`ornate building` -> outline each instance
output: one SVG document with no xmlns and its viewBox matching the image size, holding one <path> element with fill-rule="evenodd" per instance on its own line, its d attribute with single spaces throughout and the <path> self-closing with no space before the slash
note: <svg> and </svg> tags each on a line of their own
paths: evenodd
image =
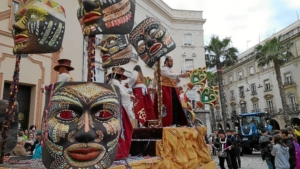
<svg viewBox="0 0 300 169">
<path fill-rule="evenodd" d="M 227 128 L 233 128 L 237 125 L 232 118 L 233 113 L 241 114 L 247 112 L 263 112 L 267 111 L 271 118 L 269 122 L 275 129 L 283 128 L 286 126 L 283 118 L 282 105 L 280 98 L 278 85 L 274 68 L 272 63 L 266 65 L 262 67 L 258 67 L 257 63 L 255 60 L 255 46 L 251 48 L 239 55 L 237 64 L 225 70 L 223 74 L 223 81 L 226 100 L 226 117 L 221 117 L 221 110 L 219 105 L 215 110 L 217 125 L 218 128 L 223 128 L 222 118 L 227 120 Z M 300 101 L 299 95 L 300 91 L 300 80 L 299 76 L 300 56 L 300 21 L 297 21 L 260 43 L 261 45 L 267 40 L 276 36 L 282 35 L 282 43 L 289 41 L 293 42 L 293 46 L 290 49 L 294 57 L 281 67 L 281 74 L 287 101 L 289 108 L 289 115 L 292 125 L 300 125 L 300 109 L 299 105 Z"/>
</svg>

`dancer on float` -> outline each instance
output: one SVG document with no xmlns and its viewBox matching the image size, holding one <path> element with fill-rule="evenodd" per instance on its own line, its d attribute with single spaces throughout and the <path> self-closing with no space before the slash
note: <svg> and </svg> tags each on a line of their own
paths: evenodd
<svg viewBox="0 0 300 169">
<path fill-rule="evenodd" d="M 155 119 L 155 116 L 152 102 L 151 97 L 145 84 L 144 77 L 140 66 L 136 65 L 133 70 L 132 75 L 129 79 L 128 82 L 128 88 L 132 88 L 134 96 L 135 96 L 134 104 L 134 108 L 135 117 L 139 122 L 141 126 L 146 126 L 146 124 L 147 120 L 151 120 Z"/>
<path fill-rule="evenodd" d="M 59 60 L 58 61 L 58 66 L 57 64 L 54 68 L 55 71 L 59 72 L 59 75 L 58 82 L 72 82 L 74 81 L 72 76 L 70 75 L 69 71 L 75 70 L 73 69 L 75 68 L 71 67 L 71 60 L 67 59 L 61 59 Z"/>
<path fill-rule="evenodd" d="M 169 126 L 174 125 L 178 126 L 187 125 L 188 123 L 185 114 L 184 114 L 180 100 L 178 88 L 177 84 L 181 82 L 179 78 L 183 78 L 188 77 L 188 73 L 180 73 L 182 74 L 176 73 L 171 69 L 173 66 L 173 60 L 170 56 L 166 56 L 166 58 L 164 62 L 164 66 L 161 69 L 161 79 L 162 83 L 163 103 L 166 107 L 166 111 L 167 113 L 165 117 L 164 116 L 162 120 L 163 122 L 163 126 Z"/>
</svg>

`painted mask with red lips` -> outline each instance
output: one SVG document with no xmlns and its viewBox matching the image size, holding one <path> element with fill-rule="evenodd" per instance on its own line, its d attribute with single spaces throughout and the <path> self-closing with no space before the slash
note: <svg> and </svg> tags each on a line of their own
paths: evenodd
<svg viewBox="0 0 300 169">
<path fill-rule="evenodd" d="M 64 9 L 62 6 L 52 0 L 20 0 L 19 7 L 15 15 L 15 23 L 13 24 L 13 28 L 12 33 L 14 41 L 14 45 L 13 54 L 23 54 L 46 53 L 52 53 L 57 51 L 61 48 L 63 40 L 65 28 L 65 21 L 66 17 Z"/>
<path fill-rule="evenodd" d="M 77 16 L 80 24 L 82 27 L 83 34 L 88 36 L 92 35 L 103 34 L 128 34 L 132 29 L 134 24 L 135 6 L 135 0 L 78 0 L 80 6 L 77 12 Z"/>
<path fill-rule="evenodd" d="M 102 40 L 100 46 L 101 46 L 101 50 L 100 55 L 102 59 L 102 67 L 105 68 L 122 65 L 129 63 L 132 55 L 132 47 L 128 45 L 130 45 L 127 34 L 111 34 L 107 35 L 102 35 Z"/>
<path fill-rule="evenodd" d="M 144 20 L 134 28 L 130 34 L 129 39 L 130 42 L 133 46 L 137 52 L 139 56 L 147 65 L 147 66 L 152 67 L 159 58 L 165 55 L 170 52 L 176 48 L 176 45 L 172 38 L 165 28 L 161 25 L 161 23 L 154 18 L 149 17 Z"/>
<path fill-rule="evenodd" d="M 114 86 L 106 84 L 87 82 L 69 82 L 67 83 L 57 83 L 47 87 L 46 105 L 43 117 L 44 127 L 43 125 L 44 145 L 42 153 L 43 162 L 46 168 L 56 169 L 59 168 L 87 168 L 92 169 L 101 168 L 105 169 L 110 167 L 116 156 L 119 137 L 121 129 L 120 124 L 120 102 L 119 89 Z"/>
</svg>

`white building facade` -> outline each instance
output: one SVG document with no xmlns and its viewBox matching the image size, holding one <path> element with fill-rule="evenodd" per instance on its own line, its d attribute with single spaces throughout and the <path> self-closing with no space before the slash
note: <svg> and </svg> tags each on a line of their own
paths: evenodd
<svg viewBox="0 0 300 169">
<path fill-rule="evenodd" d="M 272 118 L 269 122 L 275 129 L 284 128 L 285 126 L 285 122 L 283 118 L 282 105 L 280 97 L 279 90 L 273 63 L 270 63 L 262 67 L 258 67 L 257 63 L 255 60 L 255 46 L 240 54 L 238 58 L 238 63 L 224 71 L 223 76 L 223 80 L 226 104 L 226 117 L 222 117 L 220 105 L 215 110 L 217 124 L 217 128 L 224 128 L 222 119 L 226 119 L 227 123 L 226 128 L 234 128 L 237 124 L 232 121 L 232 112 L 235 111 L 239 114 L 246 112 L 263 112 L 268 111 Z M 299 105 L 300 101 L 299 97 L 300 89 L 299 87 L 300 83 L 299 73 L 300 55 L 300 21 L 297 21 L 260 43 L 263 45 L 265 41 L 276 36 L 282 35 L 282 43 L 289 41 L 294 43 L 290 50 L 294 57 L 281 67 L 281 74 L 287 101 L 289 108 L 289 115 L 292 125 L 300 125 L 300 109 Z M 242 102 L 246 103 L 245 109 L 242 106 Z"/>
</svg>

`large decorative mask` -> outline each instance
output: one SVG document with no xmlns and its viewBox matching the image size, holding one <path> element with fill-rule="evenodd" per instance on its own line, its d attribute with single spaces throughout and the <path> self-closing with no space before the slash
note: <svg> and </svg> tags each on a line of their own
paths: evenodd
<svg viewBox="0 0 300 169">
<path fill-rule="evenodd" d="M 141 59 L 148 65 L 146 66 L 152 67 L 160 58 L 161 57 L 175 49 L 176 45 L 172 38 L 165 28 L 154 18 L 149 17 L 144 20 L 138 25 L 134 28 L 130 34 L 130 43 L 133 45 Z"/>
<path fill-rule="evenodd" d="M 44 127 L 43 125 L 44 143 L 44 147 L 42 153 L 43 162 L 46 167 L 51 169 L 66 168 L 87 168 L 92 169 L 101 168 L 105 169 L 109 167 L 115 159 L 117 151 L 119 137 L 121 129 L 120 124 L 120 102 L 119 89 L 112 85 L 88 82 L 69 82 L 65 83 L 57 83 L 47 87 L 46 105 L 43 117 Z"/>
<path fill-rule="evenodd" d="M 22 54 L 45 53 L 50 53 L 58 51 L 62 47 L 63 38 L 65 30 L 65 21 L 66 17 L 65 13 L 64 8 L 52 0 L 20 0 L 19 8 L 15 15 L 15 24 L 14 22 L 12 33 L 15 45 L 13 51 L 14 54 Z"/>
<path fill-rule="evenodd" d="M 100 55 L 102 59 L 102 67 L 104 68 L 108 68 L 110 67 L 123 65 L 129 63 L 131 59 L 132 53 L 132 48 L 129 44 L 128 36 L 126 33 L 125 35 L 121 34 L 111 34 L 107 35 L 103 35 L 101 43 L 101 51 Z"/>
<path fill-rule="evenodd" d="M 77 15 L 79 21 L 82 27 L 83 34 L 88 36 L 92 35 L 103 34 L 129 34 L 132 29 L 134 24 L 135 6 L 135 0 L 78 0 L 80 6 L 78 10 Z"/>
</svg>

